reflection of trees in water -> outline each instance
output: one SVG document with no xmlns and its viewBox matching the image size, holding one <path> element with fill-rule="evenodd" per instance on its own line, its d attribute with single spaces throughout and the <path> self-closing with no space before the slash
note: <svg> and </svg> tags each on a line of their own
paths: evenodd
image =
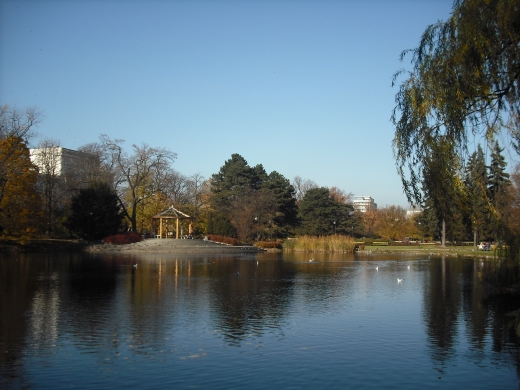
<svg viewBox="0 0 520 390">
<path fill-rule="evenodd" d="M 0 345 L 2 349 L 0 356 L 0 388 L 22 387 L 20 382 L 23 375 L 22 355 L 26 345 L 26 337 L 28 330 L 25 313 L 30 309 L 31 300 L 38 288 L 34 281 L 35 277 L 44 267 L 43 261 L 34 267 L 29 266 L 21 254 L 19 261 L 12 261 L 9 255 L 2 253 L 2 265 L 0 269 Z M 12 255 L 13 258 L 20 255 Z"/>
<path fill-rule="evenodd" d="M 481 262 L 478 259 L 473 261 L 466 261 L 462 263 L 462 268 L 461 272 L 462 284 L 463 311 L 464 319 L 469 334 L 471 338 L 470 342 L 473 347 L 482 350 L 485 346 L 485 338 L 488 332 L 487 331 L 489 324 L 489 311 L 483 300 L 483 291 L 481 287 L 481 283 L 478 276 L 479 267 Z"/>
<path fill-rule="evenodd" d="M 485 304 L 491 315 L 494 320 L 491 324 L 491 328 L 494 352 L 504 352 L 509 354 L 513 357 L 516 364 L 517 374 L 520 378 L 520 341 L 515 331 L 513 318 L 507 314 L 520 309 L 519 301 L 517 296 L 499 296 L 486 299 Z"/>
<path fill-rule="evenodd" d="M 112 259 L 105 260 L 99 257 L 84 257 L 80 260 L 70 263 L 70 268 L 67 274 L 67 280 L 62 285 L 62 295 L 63 295 L 61 312 L 63 331 L 74 335 L 73 341 L 76 348 L 87 351 L 93 351 L 113 345 L 113 334 L 108 330 L 117 312 L 114 300 L 117 287 L 118 274 L 122 268 Z"/>
<path fill-rule="evenodd" d="M 31 353 L 36 354 L 48 353 L 47 347 L 54 342 L 58 336 L 61 306 L 61 282 L 60 278 L 62 271 L 67 272 L 68 260 L 73 260 L 76 256 L 72 254 L 62 254 L 58 256 L 54 254 L 10 254 L 2 253 L 2 265 L 0 269 L 0 345 L 2 349 L 0 356 L 0 388 L 16 388 L 24 386 L 24 374 L 23 357 L 27 348 L 31 348 Z"/>
<path fill-rule="evenodd" d="M 430 261 L 429 278 L 425 283 L 424 290 L 424 316 L 427 327 L 433 360 L 441 364 L 441 370 L 454 355 L 454 344 L 460 324 L 463 320 L 469 338 L 470 349 L 486 352 L 486 343 L 492 342 L 492 351 L 497 352 L 507 351 L 513 358 L 517 368 L 520 366 L 520 352 L 518 340 L 511 326 L 511 319 L 506 316 L 507 312 L 519 309 L 518 299 L 509 297 L 489 300 L 484 300 L 483 289 L 478 274 L 479 268 L 483 266 L 480 260 L 449 258 L 438 258 Z M 474 354 L 474 359 L 480 360 L 484 358 L 481 354 Z"/>
<path fill-rule="evenodd" d="M 455 268 L 458 262 L 447 260 L 444 258 L 437 260 L 433 258 L 430 262 L 429 277 L 424 288 L 424 313 L 429 340 L 433 347 L 432 351 L 434 359 L 443 364 L 452 354 L 453 345 L 457 334 L 457 325 L 461 299 L 461 290 L 459 282 L 459 273 Z"/>
<path fill-rule="evenodd" d="M 311 313 L 318 307 L 323 311 L 330 310 L 337 300 L 345 297 L 345 289 L 353 284 L 345 283 L 344 263 L 327 262 L 322 259 L 309 264 L 309 254 L 304 255 L 301 262 L 289 261 L 283 261 L 281 255 L 277 254 L 270 257 L 264 255 L 257 266 L 256 261 L 240 261 L 233 257 L 226 261 L 219 261 L 213 268 L 211 292 L 212 312 L 219 324 L 217 328 L 224 329 L 223 334 L 229 344 L 238 346 L 245 339 L 249 337 L 261 336 L 266 332 L 272 332 L 283 327 L 284 322 L 294 309 L 295 305 L 303 304 L 308 306 Z M 285 255 L 284 260 L 290 257 Z"/>
<path fill-rule="evenodd" d="M 289 268 L 283 268 L 277 260 L 263 261 L 257 265 L 256 261 L 240 261 L 236 259 L 230 259 L 230 261 L 220 262 L 212 268 L 211 289 L 211 295 L 212 313 L 220 324 L 217 328 L 222 329 L 225 338 L 232 345 L 240 345 L 241 341 L 249 335 L 261 335 L 267 329 L 279 329 L 287 310 L 294 283 L 294 271 Z"/>
</svg>

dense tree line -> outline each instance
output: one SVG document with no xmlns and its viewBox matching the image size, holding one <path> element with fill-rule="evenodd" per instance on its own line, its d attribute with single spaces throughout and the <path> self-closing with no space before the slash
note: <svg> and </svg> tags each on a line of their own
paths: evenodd
<svg viewBox="0 0 520 390">
<path fill-rule="evenodd" d="M 128 230 L 139 232 L 153 231 L 151 216 L 173 205 L 194 218 L 195 234 L 210 233 L 238 238 L 244 241 L 283 239 L 293 235 L 327 235 L 336 234 L 397 240 L 407 237 L 430 239 L 440 239 L 444 220 L 448 240 L 466 240 L 473 234 L 480 239 L 492 240 L 513 219 L 515 186 L 510 184 L 501 148 L 496 144 L 492 150 L 490 162 L 487 166 L 482 148 L 476 149 L 463 170 L 456 156 L 431 159 L 431 171 L 459 184 L 458 190 L 450 193 L 425 191 L 424 211 L 413 220 L 406 215 L 406 210 L 395 205 L 363 213 L 355 211 L 351 202 L 352 195 L 336 187 L 326 188 L 298 176 L 291 182 L 277 171 L 267 173 L 261 164 L 251 167 L 241 155 L 233 154 L 209 180 L 197 174 L 187 177 L 173 170 L 176 153 L 146 145 L 132 145 L 129 154 L 124 148 L 124 142 L 101 135 L 99 142 L 81 146 L 79 162 L 66 172 L 59 173 L 56 152 L 58 141 L 44 140 L 39 144 L 38 167 L 31 163 L 27 141 L 21 137 L 3 136 L 0 146 L 0 155 L 3 159 L 2 200 L 0 204 L 2 236 L 73 235 L 94 240 L 115 231 Z M 425 181 L 424 187 L 437 190 L 434 185 Z M 15 112 L 23 118 L 24 113 Z M 447 152 L 439 148 L 438 153 Z"/>
</svg>

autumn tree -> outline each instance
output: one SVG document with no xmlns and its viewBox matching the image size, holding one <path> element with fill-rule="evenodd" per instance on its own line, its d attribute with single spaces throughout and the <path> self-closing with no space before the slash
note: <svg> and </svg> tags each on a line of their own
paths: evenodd
<svg viewBox="0 0 520 390">
<path fill-rule="evenodd" d="M 99 145 L 101 164 L 106 175 L 112 180 L 111 184 L 118 197 L 123 213 L 130 223 L 133 232 L 137 232 L 138 207 L 159 193 L 164 189 L 166 173 L 171 171 L 171 165 L 176 158 L 176 154 L 164 148 L 156 148 L 145 145 L 132 145 L 132 154 L 128 154 L 123 148 L 124 141 L 111 139 L 105 135 L 101 135 Z"/>
<path fill-rule="evenodd" d="M 407 217 L 406 210 L 399 206 L 393 205 L 377 209 L 377 219 L 375 225 L 375 230 L 376 234 L 387 239 L 396 240 L 400 240 L 406 237 L 416 235 L 416 230 L 412 220 Z"/>
<path fill-rule="evenodd" d="M 373 237 L 375 234 L 375 226 L 377 219 L 377 209 L 370 209 L 364 212 L 355 211 L 359 216 L 361 220 L 363 225 L 362 234 L 367 237 Z"/>
<path fill-rule="evenodd" d="M 3 175 L 2 180 L 3 193 L 0 202 L 0 235 L 4 237 L 15 237 L 30 238 L 38 235 L 41 230 L 42 223 L 41 200 L 39 194 L 36 190 L 36 183 L 38 174 L 37 169 L 30 159 L 29 149 L 20 137 L 13 137 L 2 138 L 0 141 L 0 158 L 2 162 Z"/>
<path fill-rule="evenodd" d="M 35 108 L 19 109 L 5 105 L 0 108 L 0 141 L 6 141 L 3 145 L 2 155 L 0 157 L 0 203 L 4 195 L 4 192 L 9 180 L 14 178 L 7 169 L 13 166 L 11 159 L 19 160 L 20 143 L 27 144 L 28 140 L 34 135 L 34 128 L 41 122 L 42 114 Z"/>
<path fill-rule="evenodd" d="M 351 203 L 352 201 L 353 195 L 352 193 L 348 193 L 343 190 L 336 187 L 331 187 L 329 190 L 331 198 L 337 202 L 340 203 Z"/>
</svg>

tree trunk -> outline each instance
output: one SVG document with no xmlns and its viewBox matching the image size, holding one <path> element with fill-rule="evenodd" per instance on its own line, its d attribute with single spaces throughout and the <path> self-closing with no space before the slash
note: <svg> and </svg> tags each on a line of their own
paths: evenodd
<svg viewBox="0 0 520 390">
<path fill-rule="evenodd" d="M 443 218 L 442 222 L 441 239 L 441 247 L 446 247 L 446 228 L 445 221 Z"/>
<path fill-rule="evenodd" d="M 132 232 L 135 233 L 137 233 L 138 232 L 137 227 L 137 204 L 134 204 L 134 206 L 132 210 L 131 223 Z"/>
</svg>

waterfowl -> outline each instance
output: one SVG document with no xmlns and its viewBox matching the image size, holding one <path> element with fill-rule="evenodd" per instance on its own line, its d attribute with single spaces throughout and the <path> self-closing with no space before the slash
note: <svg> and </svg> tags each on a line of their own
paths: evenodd
<svg viewBox="0 0 520 390">
<path fill-rule="evenodd" d="M 403 279 L 399 278 L 397 278 L 397 282 L 399 283 L 403 282 Z"/>
</svg>

